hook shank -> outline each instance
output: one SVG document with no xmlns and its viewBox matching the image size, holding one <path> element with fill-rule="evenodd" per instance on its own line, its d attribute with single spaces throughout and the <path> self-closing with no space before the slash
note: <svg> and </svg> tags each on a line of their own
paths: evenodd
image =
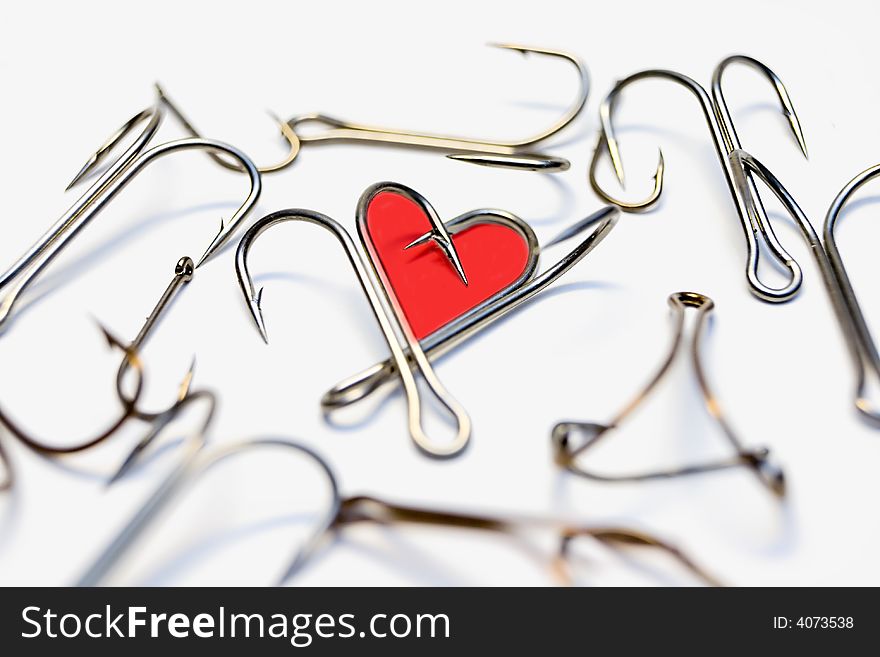
<svg viewBox="0 0 880 657">
<path fill-rule="evenodd" d="M 568 239 L 590 226 L 598 224 L 594 231 L 567 254 L 539 276 L 535 277 L 538 250 L 534 235 L 525 223 L 508 214 L 493 210 L 475 210 L 446 223 L 451 232 L 462 230 L 478 221 L 508 219 L 512 217 L 521 225 L 535 260 L 527 268 L 528 276 L 515 282 L 505 291 L 461 316 L 423 339 L 420 346 L 430 360 L 438 358 L 469 338 L 479 333 L 524 304 L 558 279 L 591 252 L 608 234 L 617 223 L 618 209 L 608 206 L 594 213 L 577 225 L 578 231 L 560 236 L 554 243 Z M 363 400 L 387 384 L 397 380 L 397 366 L 393 359 L 388 359 L 344 380 L 325 393 L 321 401 L 325 410 L 341 408 Z M 411 367 L 416 366 L 408 350 L 406 354 Z"/>
</svg>

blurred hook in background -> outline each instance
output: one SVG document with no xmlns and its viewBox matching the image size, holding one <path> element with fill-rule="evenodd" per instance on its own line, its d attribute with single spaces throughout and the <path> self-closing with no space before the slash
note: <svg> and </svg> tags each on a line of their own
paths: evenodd
<svg viewBox="0 0 880 657">
<path fill-rule="evenodd" d="M 480 333 L 527 302 L 562 276 L 584 258 L 603 240 L 616 224 L 619 213 L 613 206 L 606 206 L 572 225 L 541 248 L 537 243 L 537 239 L 526 223 L 514 216 L 499 210 L 485 209 L 471 211 L 452 219 L 445 224 L 451 235 L 464 230 L 476 221 L 504 217 L 516 222 L 528 239 L 534 258 L 527 269 L 528 275 L 516 281 L 500 294 L 475 307 L 422 339 L 421 348 L 430 359 L 438 358 L 466 340 Z M 322 397 L 321 403 L 325 410 L 338 409 L 366 399 L 385 385 L 398 380 L 396 362 L 392 359 L 387 359 L 337 384 Z M 571 250 L 540 274 L 536 276 L 539 256 L 545 250 L 574 238 L 595 225 L 595 228 Z M 411 358 L 410 365 L 415 366 Z"/>
<path fill-rule="evenodd" d="M 248 267 L 248 254 L 257 238 L 272 226 L 289 221 L 301 221 L 318 225 L 333 234 L 342 246 L 365 294 L 394 360 L 406 391 L 409 433 L 417 447 L 430 456 L 446 458 L 458 454 L 469 442 L 471 431 L 471 421 L 466 411 L 448 392 L 439 380 L 405 320 L 395 313 L 387 311 L 380 298 L 380 286 L 370 277 L 363 257 L 348 232 L 332 218 L 309 210 L 292 209 L 275 212 L 264 217 L 251 226 L 240 241 L 236 256 L 236 269 L 239 282 L 253 320 L 263 339 L 268 340 L 262 312 L 262 290 L 257 291 Z M 457 433 L 451 442 L 442 444 L 430 439 L 423 429 L 421 413 L 422 406 L 421 395 L 406 356 L 393 329 L 395 324 L 401 329 L 418 368 L 432 394 L 454 419 Z M 428 204 L 420 195 L 410 189 L 413 195 Z M 364 234 L 359 230 L 364 243 Z"/>
</svg>

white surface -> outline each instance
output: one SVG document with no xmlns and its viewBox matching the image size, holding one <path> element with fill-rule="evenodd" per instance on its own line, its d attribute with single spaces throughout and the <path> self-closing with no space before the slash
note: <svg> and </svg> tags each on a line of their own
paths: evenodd
<svg viewBox="0 0 880 657">
<path fill-rule="evenodd" d="M 345 492 L 475 511 L 565 515 L 589 521 L 617 521 L 652 530 L 676 542 L 726 582 L 736 584 L 880 584 L 877 561 L 880 434 L 859 421 L 852 405 L 853 372 L 816 268 L 795 228 L 777 216 L 776 231 L 805 269 L 803 293 L 792 303 L 774 307 L 755 300 L 745 287 L 745 242 L 696 103 L 676 85 L 651 82 L 631 90 L 621 107 L 619 124 L 631 195 L 646 191 L 659 143 L 668 164 L 666 195 L 656 212 L 624 218 L 604 243 L 549 293 L 440 362 L 438 375 L 473 416 L 473 444 L 461 458 L 439 463 L 418 455 L 405 432 L 404 402 L 398 394 L 356 430 L 338 430 L 323 422 L 317 401 L 330 384 L 386 356 L 378 329 L 339 248 L 328 234 L 310 227 L 278 227 L 253 250 L 253 267 L 266 287 L 264 304 L 271 345 L 263 345 L 248 317 L 234 276 L 232 247 L 200 270 L 149 343 L 147 404 L 158 408 L 170 398 L 193 353 L 198 356 L 197 384 L 217 389 L 223 400 L 211 440 L 218 442 L 265 434 L 297 437 L 323 452 L 338 473 Z M 363 146 L 305 147 L 294 168 L 265 177 L 262 199 L 248 222 L 279 208 L 301 207 L 324 211 L 350 228 L 361 191 L 378 180 L 398 180 L 424 193 L 445 218 L 475 207 L 501 207 L 530 220 L 542 241 L 600 205 L 584 179 L 594 143 L 598 104 L 614 79 L 645 68 L 672 68 L 708 84 L 715 63 L 731 52 L 749 53 L 770 65 L 786 81 L 804 126 L 811 160 L 802 159 L 765 82 L 744 69 L 730 71 L 728 96 L 743 143 L 784 181 L 819 228 L 829 203 L 845 181 L 880 159 L 873 3 L 742 2 L 726 13 L 704 3 L 449 3 L 431 10 L 404 3 L 158 3 L 123 10 L 117 3 L 20 3 L 5 10 L 0 30 L 0 73 L 5 101 L 0 131 L 4 201 L 0 263 L 11 263 L 76 197 L 61 191 L 88 153 L 121 121 L 152 101 L 151 82 L 159 80 L 208 135 L 235 143 L 262 163 L 280 154 L 265 107 L 282 115 L 318 111 L 365 122 L 479 136 L 516 137 L 552 121 L 571 96 L 574 78 L 566 65 L 487 49 L 481 44 L 496 39 L 572 50 L 585 59 L 593 77 L 588 109 L 548 150 L 572 160 L 572 170 L 554 177 L 473 167 L 431 153 Z M 117 409 L 110 384 L 118 358 L 102 346 L 91 316 L 129 340 L 164 288 L 180 255 L 198 255 L 245 192 L 241 177 L 213 166 L 202 154 L 166 158 L 131 185 L 47 272 L 39 285 L 51 293 L 25 309 L 0 341 L 0 401 L 29 427 L 46 435 L 88 435 Z M 550 459 L 548 430 L 559 418 L 606 420 L 641 386 L 666 352 L 670 328 L 665 296 L 683 288 L 707 293 L 718 304 L 704 353 L 711 380 L 736 429 L 749 445 L 769 445 L 789 476 L 789 498 L 780 505 L 744 471 L 642 485 L 601 485 L 560 474 Z M 54 463 L 36 456 L 3 434 L 20 478 L 16 492 L 0 500 L 0 583 L 31 585 L 71 583 L 172 464 L 173 450 L 112 489 L 101 481 L 143 428 L 129 426 L 107 449 Z M 489 539 L 430 530 L 387 533 L 356 528 L 294 583 L 552 584 L 543 570 Z M 164 578 L 147 575 L 230 519 L 229 508 L 255 508 L 259 487 L 285 486 L 257 467 L 222 482 L 227 494 L 188 498 L 192 522 L 170 517 L 117 581 L 131 583 L 268 583 L 288 559 L 291 537 L 283 529 L 195 560 Z M 654 458 L 672 464 L 725 449 L 723 438 L 705 416 L 688 372 L 683 368 L 609 446 L 609 458 L 622 466 Z M 880 316 L 876 282 L 877 203 L 868 201 L 846 214 L 838 238 L 869 319 Z M 590 582 L 665 583 L 596 565 Z M 162 140 L 182 134 L 170 118 L 161 129 Z"/>
</svg>

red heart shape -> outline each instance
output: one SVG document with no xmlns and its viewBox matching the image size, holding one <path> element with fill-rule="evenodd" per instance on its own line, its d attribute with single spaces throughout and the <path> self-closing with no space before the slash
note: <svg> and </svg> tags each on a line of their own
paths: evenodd
<svg viewBox="0 0 880 657">
<path fill-rule="evenodd" d="M 381 270 L 413 334 L 419 341 L 519 280 L 529 265 L 529 246 L 523 235 L 511 227 L 488 221 L 468 226 L 451 236 L 468 281 L 466 286 L 440 248 L 431 242 L 406 250 L 407 245 L 432 229 L 426 210 L 406 195 L 382 185 L 373 195 L 366 198 L 365 217 L 366 237 L 369 241 L 377 268 Z"/>
</svg>

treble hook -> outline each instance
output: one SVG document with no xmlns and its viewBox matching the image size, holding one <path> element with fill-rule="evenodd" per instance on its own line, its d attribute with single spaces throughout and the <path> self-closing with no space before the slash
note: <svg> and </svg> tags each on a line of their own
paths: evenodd
<svg viewBox="0 0 880 657">
<path fill-rule="evenodd" d="M 252 318 L 264 341 L 268 341 L 262 310 L 262 290 L 257 291 L 248 267 L 248 254 L 257 238 L 272 226 L 289 221 L 302 221 L 318 225 L 333 234 L 342 246 L 376 317 L 402 380 L 407 398 L 409 433 L 417 447 L 430 456 L 439 457 L 451 457 L 461 451 L 468 443 L 471 431 L 471 421 L 465 410 L 446 390 L 433 370 L 429 361 L 406 321 L 400 320 L 401 314 L 389 314 L 383 306 L 377 286 L 368 273 L 364 259 L 348 232 L 335 220 L 316 212 L 300 209 L 290 209 L 276 212 L 262 218 L 249 228 L 240 241 L 236 255 L 236 272 Z M 406 356 L 397 339 L 392 323 L 399 327 L 418 368 L 431 392 L 455 419 L 457 426 L 456 437 L 447 445 L 437 444 L 426 435 L 421 423 L 421 404 L 420 393 Z M 359 211 L 358 230 L 362 244 L 368 248 L 363 229 L 365 214 Z M 386 301 L 393 304 L 384 285 L 383 290 Z M 374 275 L 378 276 L 374 262 L 372 268 Z M 418 195 L 412 191 L 414 201 Z"/>
<path fill-rule="evenodd" d="M 523 276 L 501 292 L 422 339 L 421 348 L 430 359 L 436 359 L 467 339 L 481 332 L 525 303 L 557 280 L 585 257 L 603 240 L 616 224 L 619 213 L 615 207 L 606 206 L 571 226 L 543 247 L 549 248 L 572 238 L 593 226 L 597 227 L 570 251 L 541 274 L 536 276 L 539 254 L 542 250 L 530 226 L 514 215 L 500 210 L 483 209 L 471 211 L 449 220 L 445 225 L 451 235 L 460 232 L 476 223 L 489 220 L 509 226 L 521 232 L 528 245 L 530 256 Z M 321 404 L 325 410 L 342 408 L 366 398 L 386 384 L 397 379 L 397 365 L 395 359 L 387 359 L 337 384 L 322 397 Z M 410 367 L 415 366 L 414 361 L 410 358 Z"/>
<path fill-rule="evenodd" d="M 19 297 L 47 265 L 51 263 L 80 231 L 129 183 L 153 161 L 174 152 L 198 149 L 224 153 L 236 160 L 249 177 L 251 186 L 248 195 L 228 223 L 221 222 L 220 229 L 196 265 L 200 266 L 226 244 L 259 198 L 261 187 L 260 175 L 252 161 L 237 148 L 215 140 L 196 138 L 182 139 L 161 144 L 143 152 L 158 128 L 162 117 L 162 102 L 161 97 L 153 107 L 138 113 L 111 136 L 90 158 L 74 179 L 68 189 L 83 179 L 99 165 L 116 145 L 139 124 L 146 121 L 146 125 L 132 144 L 30 249 L 0 277 L 0 330 L 11 317 L 13 308 Z"/>
<path fill-rule="evenodd" d="M 783 471 L 768 459 L 769 452 L 766 448 L 746 449 L 741 443 L 723 414 L 717 398 L 710 389 L 700 358 L 700 343 L 708 315 L 714 307 L 713 300 L 702 294 L 691 292 L 680 292 L 668 296 L 668 302 L 674 314 L 674 338 L 667 357 L 646 386 L 607 424 L 568 421 L 557 423 L 552 430 L 551 439 L 557 464 L 569 471 L 589 479 L 610 482 L 654 480 L 709 472 L 736 467 L 749 467 L 768 489 L 780 497 L 784 496 L 785 482 Z M 578 457 L 623 423 L 657 386 L 670 369 L 677 356 L 685 347 L 684 339 L 688 308 L 697 310 L 688 348 L 693 369 L 706 409 L 715 420 L 736 452 L 735 456 L 727 459 L 669 470 L 618 476 L 599 474 L 584 468 L 577 462 Z"/>
<path fill-rule="evenodd" d="M 120 478 L 133 464 L 139 454 L 158 437 L 161 432 L 189 406 L 200 401 L 206 401 L 206 411 L 198 427 L 183 437 L 183 454 L 179 462 L 163 480 L 144 505 L 140 507 L 119 534 L 112 540 L 78 581 L 77 586 L 96 586 L 134 543 L 185 480 L 207 443 L 209 428 L 215 417 L 217 405 L 216 395 L 208 390 L 198 390 L 187 394 L 162 413 L 156 414 L 147 432 L 110 481 L 112 483 Z"/>
<path fill-rule="evenodd" d="M 783 302 L 792 298 L 798 291 L 802 283 L 802 271 L 799 265 L 787 252 L 777 239 L 749 169 L 736 170 L 737 162 L 733 152 L 743 150 L 721 88 L 723 73 L 731 64 L 744 64 L 758 71 L 773 84 L 784 114 L 803 154 L 807 158 L 807 149 L 800 123 L 784 84 L 772 70 L 756 59 L 741 55 L 725 58 L 716 68 L 713 75 L 711 97 L 701 85 L 691 78 L 674 71 L 657 69 L 638 72 L 619 81 L 603 101 L 600 109 L 601 133 L 590 165 L 589 180 L 595 192 L 608 202 L 630 211 L 646 210 L 656 203 L 662 192 L 665 167 L 661 149 L 659 153 L 659 162 L 654 174 L 654 188 L 647 198 L 638 202 L 627 202 L 615 198 L 604 190 L 598 182 L 596 175 L 598 161 L 602 152 L 609 153 L 618 181 L 624 185 L 624 174 L 619 144 L 613 127 L 612 115 L 618 99 L 624 88 L 639 80 L 654 78 L 670 80 L 688 89 L 697 99 L 711 134 L 718 158 L 745 234 L 747 245 L 746 274 L 752 293 L 760 299 L 771 302 Z M 789 274 L 789 281 L 780 288 L 771 287 L 760 280 L 758 273 L 759 252 L 757 242 L 759 232 L 772 256 Z"/>
<path fill-rule="evenodd" d="M 321 113 L 312 113 L 295 116 L 282 125 L 282 133 L 289 143 L 289 151 L 283 160 L 276 164 L 258 168 L 262 174 L 284 169 L 296 159 L 302 144 L 348 141 L 376 143 L 450 151 L 449 158 L 482 165 L 538 171 L 555 172 L 566 170 L 571 166 L 567 159 L 522 151 L 526 147 L 533 146 L 555 135 L 571 123 L 583 109 L 589 94 L 589 74 L 583 62 L 573 54 L 564 51 L 493 42 L 490 46 L 522 53 L 523 55 L 536 54 L 565 60 L 575 66 L 579 75 L 579 92 L 569 109 L 551 126 L 531 137 L 516 140 L 496 141 L 443 135 L 363 125 L 338 119 Z M 165 97 L 165 101 L 193 137 L 199 137 L 199 133 L 178 107 Z M 320 124 L 326 127 L 325 131 L 313 134 L 300 134 L 296 129 L 308 124 Z M 216 157 L 219 164 L 235 170 L 238 165 Z"/>
<path fill-rule="evenodd" d="M 21 427 L 7 412 L 0 408 L 0 423 L 14 436 L 27 446 L 41 454 L 54 455 L 61 455 L 77 453 L 88 449 L 104 441 L 114 434 L 126 421 L 135 415 L 135 407 L 141 395 L 143 388 L 143 370 L 142 363 L 135 349 L 126 346 L 99 323 L 98 327 L 110 347 L 123 350 L 127 366 L 135 370 L 136 374 L 136 381 L 134 393 L 128 398 L 121 399 L 122 409 L 118 417 L 106 428 L 93 437 L 71 446 L 55 446 L 46 441 L 32 436 Z"/>
</svg>

